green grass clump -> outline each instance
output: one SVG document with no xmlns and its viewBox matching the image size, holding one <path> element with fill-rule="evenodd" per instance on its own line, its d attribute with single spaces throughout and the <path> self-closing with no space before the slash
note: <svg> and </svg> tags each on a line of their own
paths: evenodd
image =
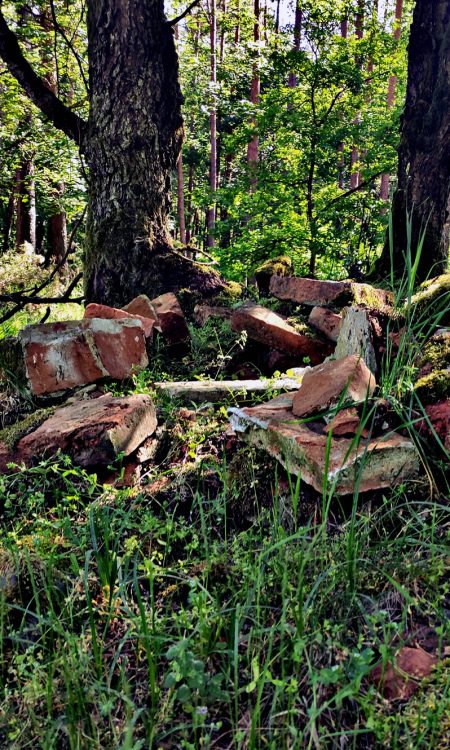
<svg viewBox="0 0 450 750">
<path fill-rule="evenodd" d="M 3 747 L 120 748 L 124 747 L 265 748 L 343 747 L 440 747 L 445 738 L 440 696 L 447 694 L 444 679 L 436 672 L 422 688 L 421 744 L 413 745 L 415 713 L 412 706 L 387 705 L 367 679 L 371 669 L 404 642 L 411 643 L 422 626 L 432 628 L 440 644 L 450 635 L 444 615 L 449 595 L 447 573 L 449 507 L 438 499 L 419 501 L 415 488 L 400 488 L 394 494 L 333 504 L 324 518 L 306 487 L 299 496 L 265 455 L 246 449 L 240 458 L 247 499 L 245 513 L 240 515 L 243 483 L 229 480 L 228 464 L 205 448 L 206 461 L 200 463 L 188 493 L 168 465 L 152 472 L 148 483 L 136 491 L 105 487 L 67 462 L 46 462 L 23 474 L 1 479 L 1 497 L 6 502 L 2 526 L 2 544 L 19 563 L 19 579 L 13 598 L 3 596 L 0 709 L 3 719 L 0 736 Z M 217 425 L 210 448 L 222 433 Z"/>
</svg>

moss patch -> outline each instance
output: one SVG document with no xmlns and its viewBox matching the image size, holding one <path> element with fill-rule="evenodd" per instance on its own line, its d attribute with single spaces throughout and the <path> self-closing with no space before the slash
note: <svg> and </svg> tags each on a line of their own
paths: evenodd
<svg viewBox="0 0 450 750">
<path fill-rule="evenodd" d="M 228 281 L 222 291 L 218 295 L 214 297 L 214 304 L 220 305 L 221 304 L 225 305 L 236 302 L 243 297 L 244 287 L 240 283 L 233 281 Z"/>
<path fill-rule="evenodd" d="M 6 445 L 9 450 L 13 450 L 21 439 L 28 434 L 36 429 L 52 414 L 56 407 L 50 407 L 37 410 L 23 419 L 10 426 L 6 427 L 0 431 L 0 442 Z"/>
<path fill-rule="evenodd" d="M 267 260 L 255 269 L 254 273 L 257 278 L 260 275 L 268 276 L 277 275 L 287 275 L 291 273 L 293 268 L 292 261 L 288 256 L 279 256 L 275 258 Z"/>
<path fill-rule="evenodd" d="M 450 333 L 444 332 L 432 337 L 425 346 L 423 351 L 423 355 L 419 363 L 419 366 L 421 370 L 425 369 L 429 371 L 445 370 L 446 368 L 450 367 Z"/>
<path fill-rule="evenodd" d="M 450 370 L 437 370 L 419 379 L 414 386 L 416 392 L 423 404 L 433 403 L 450 397 Z"/>
<path fill-rule="evenodd" d="M 289 317 L 286 322 L 293 327 L 298 333 L 309 338 L 313 340 L 320 340 L 320 337 L 316 331 L 307 323 L 296 317 Z"/>
<path fill-rule="evenodd" d="M 414 305 L 416 317 L 424 315 L 435 315 L 441 312 L 442 316 L 439 323 L 445 325 L 450 323 L 450 272 L 426 281 L 419 288 L 418 292 L 412 297 L 411 304 Z"/>
<path fill-rule="evenodd" d="M 364 306 L 376 310 L 382 310 L 394 303 L 394 297 L 392 293 L 383 289 L 379 289 L 367 284 L 351 283 L 353 304 Z"/>
<path fill-rule="evenodd" d="M 279 256 L 266 261 L 255 269 L 254 274 L 260 294 L 267 296 L 269 293 L 271 276 L 285 276 L 292 275 L 293 271 L 292 260 L 287 256 Z"/>
</svg>

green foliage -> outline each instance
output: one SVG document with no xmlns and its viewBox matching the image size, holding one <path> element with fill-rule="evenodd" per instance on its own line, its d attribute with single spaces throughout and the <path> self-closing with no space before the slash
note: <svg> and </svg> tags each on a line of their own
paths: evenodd
<svg viewBox="0 0 450 750">
<path fill-rule="evenodd" d="M 399 43 L 392 38 L 392 5 L 388 6 L 385 18 L 378 20 L 373 6 L 367 3 L 363 38 L 357 40 L 351 14 L 348 38 L 342 39 L 339 29 L 345 3 L 325 4 L 316 0 L 302 4 L 302 44 L 299 53 L 292 49 L 291 24 L 276 32 L 270 13 L 260 20 L 262 27 L 257 62 L 261 84 L 261 98 L 256 110 L 249 102 L 252 68 L 248 60 L 255 60 L 256 49 L 253 40 L 253 3 L 227 4 L 226 13 L 218 13 L 219 62 L 218 81 L 214 91 L 208 81 L 209 59 L 209 17 L 202 7 L 197 8 L 179 41 L 182 83 L 186 95 L 185 110 L 187 138 L 183 153 L 189 208 L 188 222 L 200 246 L 204 239 L 203 222 L 197 222 L 212 199 L 208 183 L 209 133 L 209 108 L 214 102 L 218 112 L 218 143 L 221 165 L 219 184 L 214 198 L 217 204 L 216 249 L 223 271 L 231 278 L 239 279 L 268 258 L 284 254 L 293 259 L 297 273 L 307 273 L 312 253 L 317 259 L 317 271 L 322 278 L 352 275 L 355 267 L 368 268 L 379 248 L 386 225 L 386 213 L 378 195 L 380 173 L 395 174 L 400 107 L 403 100 L 406 76 L 405 33 Z M 247 145 L 256 129 L 260 141 L 256 184 L 251 184 L 246 158 Z M 396 105 L 389 110 L 386 103 L 389 75 L 397 75 Z M 358 172 L 363 189 L 348 194 L 352 172 Z M 231 40 L 239 23 L 239 44 Z M 296 87 L 289 86 L 290 74 L 295 74 Z M 402 22 L 407 26 L 409 5 Z M 202 94 L 209 90 L 209 101 Z"/>
</svg>

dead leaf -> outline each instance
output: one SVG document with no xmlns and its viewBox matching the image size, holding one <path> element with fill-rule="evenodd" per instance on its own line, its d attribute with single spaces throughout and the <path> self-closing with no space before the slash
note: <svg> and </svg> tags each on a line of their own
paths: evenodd
<svg viewBox="0 0 450 750">
<path fill-rule="evenodd" d="M 437 661 L 436 657 L 419 648 L 403 647 L 396 655 L 393 663 L 388 662 L 383 670 L 382 664 L 375 666 L 370 675 L 370 680 L 379 690 L 387 700 L 407 700 L 416 692 L 422 680 L 430 675 Z"/>
</svg>

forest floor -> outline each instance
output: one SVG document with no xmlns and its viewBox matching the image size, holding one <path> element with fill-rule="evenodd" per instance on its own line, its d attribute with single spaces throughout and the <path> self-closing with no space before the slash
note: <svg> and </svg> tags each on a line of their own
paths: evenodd
<svg viewBox="0 0 450 750">
<path fill-rule="evenodd" d="M 125 487 L 119 461 L 112 484 L 73 465 L 67 457 L 59 457 L 1 478 L 0 580 L 4 594 L 0 599 L 0 746 L 20 750 L 27 748 L 198 750 L 235 750 L 322 748 L 396 748 L 445 750 L 450 747 L 450 665 L 449 496 L 442 459 L 429 458 L 421 477 L 391 489 L 339 498 L 325 489 L 321 495 L 294 478 L 264 452 L 240 443 L 230 431 L 227 408 L 235 403 L 232 395 L 220 403 L 195 406 L 162 396 L 152 389 L 154 380 L 201 377 L 206 368 L 218 376 L 236 344 L 219 321 L 199 330 L 191 326 L 192 353 L 170 370 L 162 352 L 156 353 L 150 370 L 115 388 L 114 393 L 151 393 L 164 428 L 157 457 L 136 486 Z M 407 679 L 402 668 L 393 673 L 390 664 L 406 648 L 413 657 L 433 655 L 433 671 L 417 667 L 417 679 Z M 385 691 L 379 691 L 373 670 L 385 670 Z"/>
</svg>

